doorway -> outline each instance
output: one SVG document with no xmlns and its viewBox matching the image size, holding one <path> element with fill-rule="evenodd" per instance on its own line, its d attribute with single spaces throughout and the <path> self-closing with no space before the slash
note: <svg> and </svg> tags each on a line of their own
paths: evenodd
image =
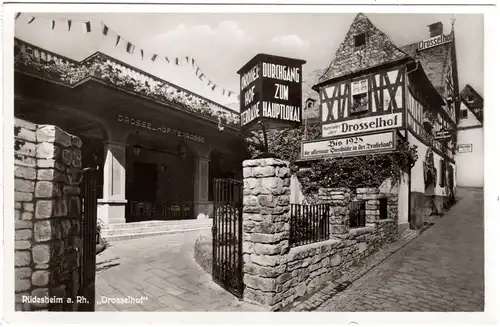
<svg viewBox="0 0 500 327">
<path fill-rule="evenodd" d="M 158 178 L 157 165 L 153 163 L 139 162 L 134 162 L 134 173 L 133 171 L 134 180 L 131 195 L 132 200 L 144 202 L 155 203 L 157 194 L 157 182 Z"/>
</svg>

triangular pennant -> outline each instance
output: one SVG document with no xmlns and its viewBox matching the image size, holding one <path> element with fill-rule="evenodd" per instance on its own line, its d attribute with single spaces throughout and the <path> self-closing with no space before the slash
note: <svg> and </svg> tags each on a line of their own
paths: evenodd
<svg viewBox="0 0 500 327">
<path fill-rule="evenodd" d="M 214 84 L 212 88 L 213 92 L 214 91 L 217 85 Z"/>
<path fill-rule="evenodd" d="M 228 97 L 230 97 L 232 93 L 231 91 L 228 91 Z"/>
<path fill-rule="evenodd" d="M 166 60 L 169 64 L 170 62 L 170 61 L 168 57 L 165 57 Z"/>
<path fill-rule="evenodd" d="M 175 64 L 178 65 L 179 65 L 179 59 L 177 56 L 175 59 Z"/>
<path fill-rule="evenodd" d="M 154 54 L 151 59 L 153 61 L 155 61 L 156 60 L 158 55 L 156 54 Z"/>
<path fill-rule="evenodd" d="M 225 91 L 226 92 L 224 88 L 223 90 L 223 95 L 225 95 Z"/>
<path fill-rule="evenodd" d="M 31 17 L 31 18 L 28 23 L 29 24 L 30 24 L 37 18 L 35 17 Z"/>
<path fill-rule="evenodd" d="M 127 42 L 126 50 L 127 52 L 132 54 L 135 48 L 135 46 L 129 42 Z"/>
<path fill-rule="evenodd" d="M 115 47 L 119 44 L 121 37 L 120 35 L 117 35 L 117 39 L 116 42 Z"/>
<path fill-rule="evenodd" d="M 186 63 L 190 62 L 189 61 L 189 57 L 188 56 L 184 57 L 186 58 Z"/>
<path fill-rule="evenodd" d="M 91 31 L 91 23 L 92 22 L 88 21 L 84 24 L 86 25 L 86 29 L 87 33 L 90 33 Z"/>
<path fill-rule="evenodd" d="M 198 67 L 195 73 L 196 75 L 197 77 L 200 70 L 199 67 Z"/>
<path fill-rule="evenodd" d="M 71 29 L 72 21 L 70 20 L 67 21 L 68 27 L 68 31 L 72 30 Z"/>
<path fill-rule="evenodd" d="M 209 80 L 208 79 L 208 84 L 206 85 L 210 86 L 212 82 Z"/>
<path fill-rule="evenodd" d="M 17 13 L 15 17 L 16 20 L 20 17 L 21 13 Z"/>
<path fill-rule="evenodd" d="M 105 25 L 103 25 L 103 32 L 102 30 L 103 35 L 107 35 L 109 30 L 109 28 Z"/>
<path fill-rule="evenodd" d="M 141 57 L 143 61 L 144 58 L 144 50 L 142 49 L 140 51 L 141 53 Z"/>
<path fill-rule="evenodd" d="M 199 78 L 201 81 L 204 75 L 203 72 L 199 77 Z"/>
<path fill-rule="evenodd" d="M 193 57 L 192 59 L 192 64 L 193 68 L 195 64 L 195 61 Z"/>
<path fill-rule="evenodd" d="M 52 30 L 54 30 L 55 26 L 55 20 L 52 20 Z"/>
</svg>

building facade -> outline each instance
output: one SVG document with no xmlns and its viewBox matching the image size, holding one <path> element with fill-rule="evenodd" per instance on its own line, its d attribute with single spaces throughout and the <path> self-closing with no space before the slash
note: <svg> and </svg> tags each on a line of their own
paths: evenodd
<svg viewBox="0 0 500 327">
<path fill-rule="evenodd" d="M 374 26 L 364 14 L 357 14 L 328 68 L 321 74 L 313 88 L 318 92 L 319 114 L 323 140 L 302 145 L 302 160 L 315 160 L 328 156 L 349 156 L 392 152 L 399 139 L 417 147 L 418 159 L 413 168 L 402 171 L 401 181 L 397 190 L 385 190 L 399 193 L 399 224 L 404 228 L 410 223 L 421 225 L 426 216 L 440 211 L 454 193 L 455 183 L 455 160 L 454 149 L 457 139 L 457 117 L 460 101 L 458 88 L 457 65 L 453 32 L 445 36 L 442 23 L 431 24 L 429 39 L 402 47 L 395 46 L 387 35 Z M 314 108 L 314 102 L 310 96 L 311 107 Z"/>
<path fill-rule="evenodd" d="M 15 116 L 39 124 L 55 125 L 83 139 L 81 166 L 98 168 L 98 215 L 105 224 L 130 222 L 146 220 L 195 218 L 200 214 L 212 216 L 212 186 L 214 178 L 223 177 L 241 178 L 241 162 L 245 155 L 245 149 L 239 137 L 239 113 L 171 83 L 139 70 L 103 53 L 97 52 L 81 62 L 75 61 L 15 38 Z"/>
<path fill-rule="evenodd" d="M 473 87 L 467 84 L 460 93 L 461 105 L 459 113 L 457 151 L 456 155 L 457 167 L 457 185 L 465 187 L 484 187 L 484 140 L 483 117 L 483 99 Z"/>
</svg>

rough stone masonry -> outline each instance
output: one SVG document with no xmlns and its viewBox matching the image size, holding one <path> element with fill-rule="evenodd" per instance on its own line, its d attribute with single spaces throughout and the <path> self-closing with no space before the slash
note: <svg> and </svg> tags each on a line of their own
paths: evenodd
<svg viewBox="0 0 500 327">
<path fill-rule="evenodd" d="M 80 238 L 79 234 L 81 211 L 80 190 L 75 181 L 81 168 L 81 140 L 54 126 L 34 124 L 17 118 L 14 125 L 15 148 L 15 283 L 15 309 L 25 311 L 51 310 L 56 311 L 76 311 L 77 304 L 75 300 L 79 285 L 79 258 Z"/>
<path fill-rule="evenodd" d="M 290 234 L 290 171 L 288 162 L 276 159 L 256 159 L 244 161 L 243 166 L 244 183 L 243 214 L 243 278 L 245 286 L 243 297 L 245 301 L 258 304 L 274 311 L 292 302 L 297 298 L 313 291 L 323 283 L 344 271 L 350 266 L 377 250 L 384 243 L 397 239 L 397 214 L 390 214 L 388 219 L 379 219 L 379 200 L 380 196 L 378 189 L 359 189 L 359 194 L 353 195 L 346 189 L 325 189 L 320 191 L 318 202 L 331 204 L 330 211 L 330 240 L 290 248 L 289 240 Z M 369 222 L 365 227 L 350 229 L 349 224 L 349 212 L 348 205 L 353 197 L 369 200 Z M 394 199 L 391 198 L 391 210 L 394 210 Z"/>
</svg>

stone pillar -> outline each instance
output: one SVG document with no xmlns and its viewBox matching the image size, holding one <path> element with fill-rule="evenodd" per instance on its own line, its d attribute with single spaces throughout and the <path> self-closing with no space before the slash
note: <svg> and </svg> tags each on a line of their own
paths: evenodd
<svg viewBox="0 0 500 327">
<path fill-rule="evenodd" d="M 208 200 L 209 186 L 209 157 L 208 152 L 200 154 L 195 158 L 195 167 L 194 190 L 194 213 L 195 217 L 202 218 L 207 218 L 213 214 L 213 203 Z"/>
<path fill-rule="evenodd" d="M 377 188 L 358 188 L 356 197 L 359 200 L 367 201 L 365 203 L 365 215 L 366 223 L 374 223 L 380 219 L 380 198 L 384 196 L 380 194 L 380 190 Z"/>
<path fill-rule="evenodd" d="M 76 296 L 79 286 L 79 262 L 81 206 L 79 195 L 80 191 L 77 179 L 81 170 L 81 140 L 54 126 L 36 125 L 16 118 L 15 124 L 15 276 L 16 310 L 29 311 L 47 310 L 60 311 L 73 311 L 77 310 Z M 63 301 L 56 303 L 29 303 L 29 297 L 41 299 L 46 296 Z M 66 301 L 70 296 L 74 301 Z"/>
<path fill-rule="evenodd" d="M 126 174 L 126 144 L 111 142 L 104 143 L 105 160 L 103 170 L 103 198 L 98 200 L 98 217 L 102 220 L 105 225 L 117 223 L 125 223 L 125 210 L 127 201 L 125 196 Z"/>
<path fill-rule="evenodd" d="M 253 303 L 257 303 L 273 310 L 287 294 L 280 293 L 279 288 L 291 278 L 290 274 L 285 272 L 286 266 L 284 261 L 289 250 L 290 216 L 289 208 L 290 196 L 290 176 L 289 163 L 280 159 L 263 159 L 247 160 L 243 162 L 244 191 L 243 200 L 243 239 L 244 281 L 245 287 L 243 296 L 244 300 Z"/>
<path fill-rule="evenodd" d="M 330 204 L 330 217 L 329 221 L 330 225 L 330 238 L 334 237 L 335 235 L 342 234 L 349 232 L 349 205 L 351 201 L 351 193 L 349 189 L 345 188 L 320 188 L 318 194 L 318 202 L 321 203 Z"/>
</svg>

